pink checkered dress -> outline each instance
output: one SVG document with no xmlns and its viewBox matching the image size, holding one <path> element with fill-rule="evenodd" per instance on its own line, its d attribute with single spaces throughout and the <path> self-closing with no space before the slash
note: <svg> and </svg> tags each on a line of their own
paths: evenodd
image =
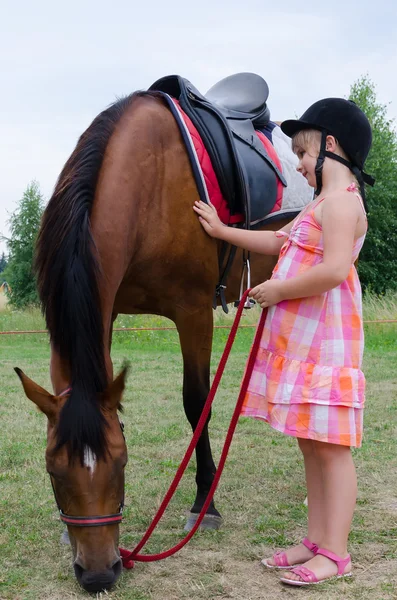
<svg viewBox="0 0 397 600">
<path fill-rule="evenodd" d="M 358 256 L 364 241 L 365 235 L 355 241 L 351 268 L 347 279 L 337 287 L 318 296 L 284 301 L 269 308 L 259 350 L 241 414 L 265 420 L 274 428 L 288 435 L 342 445 L 360 447 L 362 439 L 362 424 L 365 395 L 365 379 L 361 369 L 364 341 L 362 319 L 362 307 L 361 288 L 354 262 Z M 281 249 L 278 262 L 271 277 L 282 280 L 293 277 L 321 262 L 323 257 L 322 229 L 314 217 L 314 209 L 323 199 L 319 199 L 309 204 L 294 223 L 289 235 L 283 232 L 277 234 L 289 237 Z M 356 188 L 353 183 L 348 189 L 358 196 Z"/>
</svg>

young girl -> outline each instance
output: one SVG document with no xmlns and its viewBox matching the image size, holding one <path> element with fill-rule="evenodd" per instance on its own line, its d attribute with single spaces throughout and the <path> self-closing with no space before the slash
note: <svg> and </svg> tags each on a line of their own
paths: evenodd
<svg viewBox="0 0 397 600">
<path fill-rule="evenodd" d="M 365 381 L 361 368 L 364 341 L 363 334 L 360 282 L 354 265 L 363 244 L 367 228 L 366 214 L 363 202 L 365 182 L 374 183 L 362 170 L 372 141 L 370 125 L 364 113 L 352 102 L 336 97 L 315 102 L 300 119 L 283 122 L 281 128 L 292 140 L 293 149 L 299 159 L 298 170 L 316 190 L 316 198 L 288 225 L 279 232 L 249 231 L 225 227 L 220 221 L 214 208 L 198 201 L 194 208 L 204 229 L 209 235 L 254 252 L 279 255 L 272 278 L 252 289 L 250 295 L 264 308 L 268 308 L 265 326 L 253 373 L 241 414 L 265 420 L 275 429 L 297 438 L 304 460 L 308 499 L 308 531 L 302 543 L 261 561 L 268 568 L 288 569 L 281 581 L 295 586 L 312 585 L 336 576 L 342 577 L 351 575 L 351 560 L 347 550 L 347 542 L 356 500 L 356 474 L 350 448 L 361 446 Z"/>
</svg>

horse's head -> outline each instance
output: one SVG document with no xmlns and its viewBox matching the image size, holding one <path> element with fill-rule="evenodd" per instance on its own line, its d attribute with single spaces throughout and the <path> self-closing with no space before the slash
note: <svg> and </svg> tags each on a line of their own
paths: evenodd
<svg viewBox="0 0 397 600">
<path fill-rule="evenodd" d="M 57 448 L 57 431 L 61 410 L 67 399 L 66 395 L 54 396 L 28 378 L 20 369 L 16 369 L 28 398 L 47 416 L 48 422 L 47 433 L 46 466 L 52 482 L 55 498 L 60 510 L 61 518 L 67 525 L 73 553 L 75 575 L 82 587 L 89 592 L 97 592 L 110 587 L 117 581 L 122 569 L 122 565 L 118 549 L 119 531 L 124 495 L 124 470 L 127 460 L 127 450 L 121 424 L 118 417 L 118 411 L 125 382 L 126 369 L 110 384 L 101 399 L 101 411 L 105 421 L 107 448 L 105 458 L 97 459 L 89 447 L 85 448 L 83 457 L 75 458 L 69 456 L 67 445 Z"/>
</svg>

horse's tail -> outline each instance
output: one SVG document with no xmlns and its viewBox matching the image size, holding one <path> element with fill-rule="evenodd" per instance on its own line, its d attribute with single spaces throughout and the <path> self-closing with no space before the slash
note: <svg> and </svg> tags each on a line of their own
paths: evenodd
<svg viewBox="0 0 397 600">
<path fill-rule="evenodd" d="M 79 457 L 82 462 L 86 446 L 100 458 L 106 458 L 105 420 L 100 410 L 99 395 L 105 390 L 107 383 L 104 340 L 98 279 L 100 267 L 91 230 L 90 215 L 99 173 L 108 142 L 121 116 L 131 103 L 134 94 L 115 103 L 99 115 L 80 138 L 74 151 L 64 167 L 44 214 L 37 243 L 35 264 L 40 298 L 52 344 L 62 361 L 69 365 L 71 392 L 61 412 L 57 432 L 57 449 L 66 444 L 70 458 Z"/>
</svg>

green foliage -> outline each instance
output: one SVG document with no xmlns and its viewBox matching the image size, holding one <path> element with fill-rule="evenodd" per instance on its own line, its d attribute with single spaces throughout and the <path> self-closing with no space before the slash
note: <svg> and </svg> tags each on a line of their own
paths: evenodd
<svg viewBox="0 0 397 600">
<path fill-rule="evenodd" d="M 18 309 L 31 305 L 39 304 L 33 268 L 34 249 L 44 205 L 43 198 L 40 192 L 37 182 L 33 181 L 27 187 L 22 198 L 19 202 L 17 208 L 11 216 L 9 221 L 11 236 L 7 241 L 9 252 L 9 260 L 3 276 L 9 284 L 12 290 L 10 298 L 11 305 Z"/>
<path fill-rule="evenodd" d="M 0 258 L 0 273 L 1 275 L 4 271 L 7 265 L 7 259 L 5 253 L 3 252 Z M 0 282 L 1 282 L 3 278 L 1 276 L 0 278 Z"/>
<path fill-rule="evenodd" d="M 359 267 L 360 278 L 364 289 L 370 290 L 378 294 L 382 294 L 389 289 L 397 289 L 397 191 L 396 187 L 397 177 L 397 138 L 393 121 L 387 119 L 387 106 L 377 103 L 375 88 L 373 83 L 366 75 L 354 83 L 350 92 L 350 99 L 354 100 L 366 114 L 371 124 L 373 131 L 373 144 L 365 166 L 365 171 L 374 176 L 376 180 L 375 186 L 371 188 L 367 187 L 367 201 L 369 209 L 368 221 L 369 227 L 365 244 L 360 256 Z"/>
</svg>

